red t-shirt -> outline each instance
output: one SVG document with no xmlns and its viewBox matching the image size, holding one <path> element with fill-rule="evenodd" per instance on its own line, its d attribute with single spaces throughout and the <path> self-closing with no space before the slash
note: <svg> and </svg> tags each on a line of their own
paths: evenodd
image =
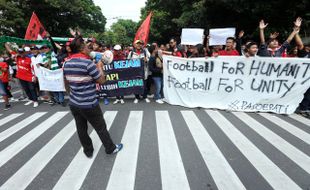
<svg viewBox="0 0 310 190">
<path fill-rule="evenodd" d="M 239 56 L 239 52 L 237 50 L 225 51 L 227 50 L 222 50 L 218 52 L 218 55 L 221 56 Z"/>
<path fill-rule="evenodd" d="M 116 53 L 116 51 L 115 51 L 113 56 L 113 60 L 125 60 L 126 58 L 126 56 L 122 53 L 124 52 Z"/>
<path fill-rule="evenodd" d="M 0 71 L 0 80 L 4 83 L 10 82 L 9 81 L 9 71 L 8 64 L 4 62 L 0 62 L 0 68 L 1 68 Z M 7 69 L 7 71 L 5 71 L 5 72 L 1 70 L 2 69 Z"/>
<path fill-rule="evenodd" d="M 16 60 L 17 66 L 17 71 L 16 78 L 18 78 L 25 81 L 32 82 L 32 77 L 33 77 L 31 65 L 31 59 L 27 57 L 17 57 L 17 62 Z"/>
</svg>

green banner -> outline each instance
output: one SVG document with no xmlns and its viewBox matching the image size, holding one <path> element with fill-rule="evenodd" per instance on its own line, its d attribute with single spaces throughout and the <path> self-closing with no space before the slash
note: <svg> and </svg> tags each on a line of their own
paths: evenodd
<svg viewBox="0 0 310 190">
<path fill-rule="evenodd" d="M 1 36 L 0 39 L 0 44 L 8 42 L 12 42 L 17 44 L 19 45 L 23 44 L 27 44 L 44 45 L 51 45 L 51 43 L 47 40 L 27 40 L 20 38 L 5 36 Z"/>
</svg>

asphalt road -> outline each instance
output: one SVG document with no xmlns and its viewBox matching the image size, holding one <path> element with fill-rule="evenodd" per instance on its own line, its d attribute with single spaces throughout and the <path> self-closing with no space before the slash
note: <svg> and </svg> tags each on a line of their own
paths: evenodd
<svg viewBox="0 0 310 190">
<path fill-rule="evenodd" d="M 310 189 L 310 120 L 298 115 L 289 116 L 269 114 L 246 113 L 199 109 L 190 109 L 166 104 L 160 105 L 152 102 L 148 104 L 144 102 L 133 104 L 131 99 L 126 99 L 126 105 L 101 105 L 111 136 L 115 143 L 124 142 L 124 149 L 116 155 L 106 155 L 97 135 L 89 127 L 95 150 L 93 158 L 89 159 L 84 156 L 75 129 L 75 124 L 68 107 L 52 106 L 42 103 L 36 109 L 29 105 L 23 105 L 27 102 L 13 102 L 11 111 L 0 111 L 0 189 L 14 190 L 19 189 L 83 189 L 87 190 L 110 189 L 122 190 L 126 189 L 147 190 L 155 190 L 159 189 L 176 190 L 186 189 L 209 190 L 221 189 L 225 190 L 242 189 L 260 190 L 279 189 Z"/>
</svg>

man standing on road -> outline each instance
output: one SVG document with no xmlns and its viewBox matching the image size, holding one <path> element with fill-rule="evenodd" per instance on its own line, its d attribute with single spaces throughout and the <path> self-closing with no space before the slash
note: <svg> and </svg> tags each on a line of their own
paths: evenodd
<svg viewBox="0 0 310 190">
<path fill-rule="evenodd" d="M 105 78 L 103 74 L 103 68 L 95 65 L 90 59 L 89 56 L 90 50 L 84 42 L 82 37 L 77 37 L 71 42 L 70 47 L 72 51 L 72 55 L 69 60 L 64 63 L 64 75 L 69 84 L 70 90 L 70 103 L 69 101 L 70 108 L 76 122 L 77 132 L 85 154 L 89 159 L 93 154 L 93 146 L 92 141 L 87 132 L 87 122 L 89 122 L 94 128 L 101 140 L 105 148 L 106 154 L 114 154 L 120 151 L 124 145 L 120 144 L 114 144 L 106 127 L 106 123 L 103 116 L 96 94 L 96 82 L 102 85 L 105 81 Z"/>
</svg>

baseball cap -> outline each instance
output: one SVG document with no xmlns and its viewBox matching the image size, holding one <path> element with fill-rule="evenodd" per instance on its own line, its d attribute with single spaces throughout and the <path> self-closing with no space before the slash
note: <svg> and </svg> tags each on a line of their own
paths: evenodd
<svg viewBox="0 0 310 190">
<path fill-rule="evenodd" d="M 113 49 L 116 50 L 121 50 L 122 49 L 120 45 L 116 44 L 118 45 L 115 45 Z"/>
<path fill-rule="evenodd" d="M 136 40 L 135 43 L 136 44 L 141 43 L 139 44 L 143 44 L 143 41 L 139 40 Z"/>
<path fill-rule="evenodd" d="M 24 47 L 24 51 L 28 52 L 29 51 L 31 50 L 30 47 Z"/>
</svg>

